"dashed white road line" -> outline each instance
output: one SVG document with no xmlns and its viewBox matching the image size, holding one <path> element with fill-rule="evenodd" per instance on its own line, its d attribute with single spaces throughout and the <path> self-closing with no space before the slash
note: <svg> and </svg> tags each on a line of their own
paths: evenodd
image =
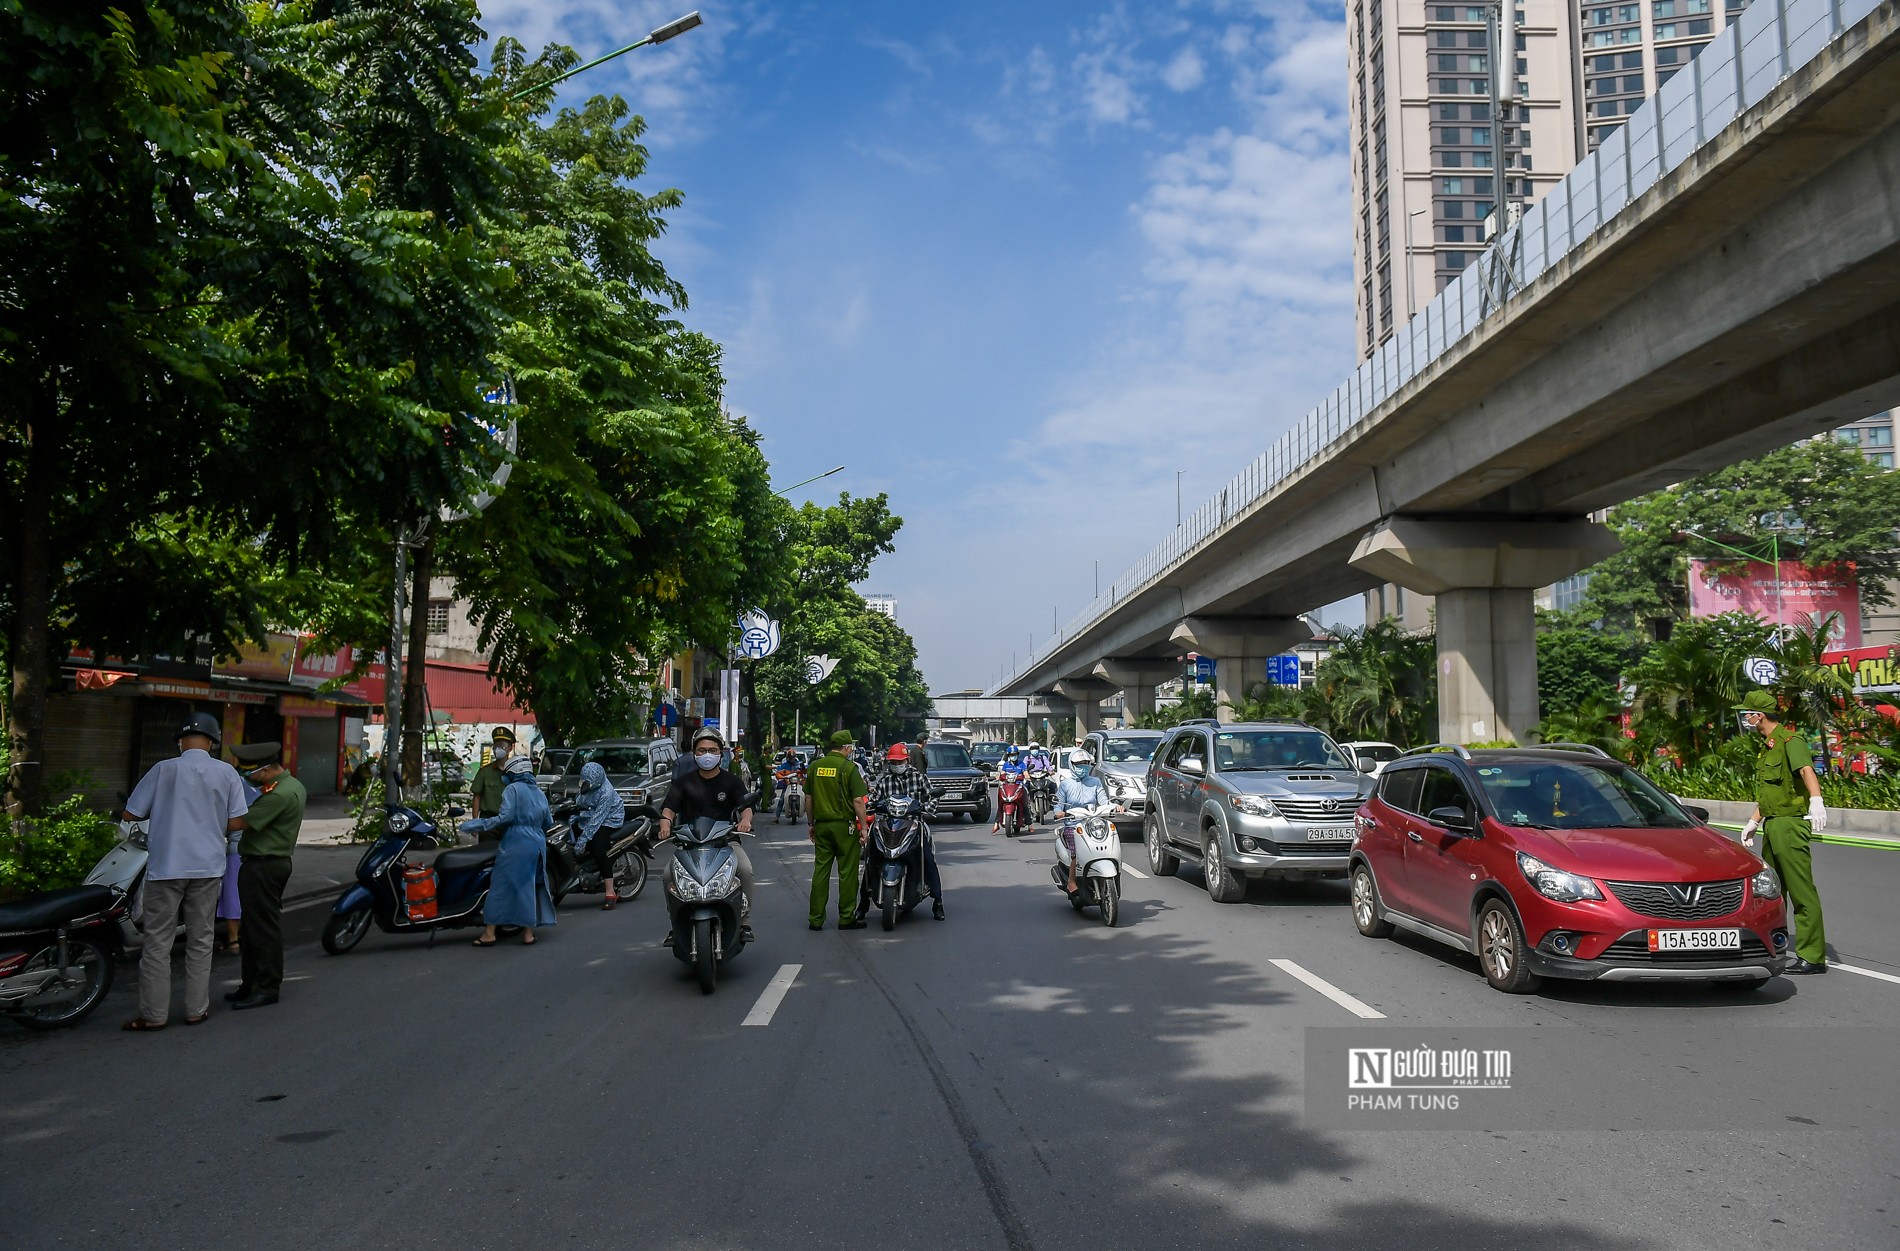
<svg viewBox="0 0 1900 1251">
<path fill-rule="evenodd" d="M 1851 965 L 1835 961 L 1828 961 L 1828 967 L 1900 985 L 1900 976 L 1895 975 Z"/>
<path fill-rule="evenodd" d="M 764 989 L 745 1019 L 741 1022 L 741 1026 L 766 1026 L 770 1024 L 776 1011 L 788 992 L 802 968 L 800 964 L 783 965 Z"/>
<path fill-rule="evenodd" d="M 1138 879 L 1147 879 L 1149 875 L 1129 864 L 1122 863 L 1122 871 Z"/>
<path fill-rule="evenodd" d="M 319 897 L 305 900 L 294 903 L 283 905 L 281 911 L 286 913 L 323 905 L 334 905 L 337 896 L 326 895 Z"/>
<path fill-rule="evenodd" d="M 1290 960 L 1274 958 L 1268 962 L 1327 997 L 1362 1019 L 1385 1019 L 1385 1015 Z"/>
</svg>

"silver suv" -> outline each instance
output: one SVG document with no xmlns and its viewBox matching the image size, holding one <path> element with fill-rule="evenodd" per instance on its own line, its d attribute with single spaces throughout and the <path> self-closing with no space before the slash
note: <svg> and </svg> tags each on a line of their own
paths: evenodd
<svg viewBox="0 0 1900 1251">
<path fill-rule="evenodd" d="M 1168 737 L 1164 732 L 1138 729 L 1096 730 L 1086 736 L 1081 746 L 1095 758 L 1095 770 L 1103 779 L 1111 798 L 1126 808 L 1127 814 L 1113 818 L 1119 834 L 1142 830 L 1148 805 L 1147 790 L 1150 764 L 1160 745 Z"/>
<path fill-rule="evenodd" d="M 1157 875 L 1173 875 L 1181 860 L 1202 863 L 1209 895 L 1218 902 L 1239 902 L 1250 878 L 1344 878 L 1355 833 L 1354 814 L 1373 789 L 1374 780 L 1358 772 L 1327 734 L 1297 721 L 1234 724 L 1192 723 L 1175 728 L 1156 754 L 1148 772 L 1149 805 L 1143 832 L 1152 868 Z"/>
</svg>

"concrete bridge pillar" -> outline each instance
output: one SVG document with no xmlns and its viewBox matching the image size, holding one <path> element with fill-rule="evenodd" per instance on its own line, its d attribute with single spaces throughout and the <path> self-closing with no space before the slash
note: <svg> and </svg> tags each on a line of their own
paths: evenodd
<svg viewBox="0 0 1900 1251">
<path fill-rule="evenodd" d="M 1212 657 L 1216 663 L 1215 681 L 1217 706 L 1236 705 L 1244 699 L 1249 687 L 1266 682 L 1265 661 L 1315 637 L 1311 623 L 1302 618 L 1270 617 L 1224 617 L 1200 616 L 1184 618 L 1173 630 L 1170 638 L 1199 654 Z"/>
<path fill-rule="evenodd" d="M 1533 591 L 1584 569 L 1621 548 L 1608 528 L 1590 521 L 1528 522 L 1422 521 L 1396 517 L 1361 539 L 1350 563 L 1362 571 L 1415 592 L 1436 596 L 1440 741 L 1459 743 L 1498 740 L 1526 742 L 1539 719 Z"/>
<path fill-rule="evenodd" d="M 1112 685 L 1092 678 L 1077 678 L 1058 681 L 1055 685 L 1055 691 L 1073 702 L 1077 739 L 1101 726 L 1100 702 L 1114 691 Z"/>
<path fill-rule="evenodd" d="M 1181 665 L 1174 661 L 1157 661 L 1146 659 L 1124 660 L 1109 658 L 1095 665 L 1093 675 L 1123 693 L 1127 719 L 1132 723 L 1135 718 L 1152 713 L 1155 708 L 1155 687 L 1160 683 L 1181 675 Z"/>
</svg>

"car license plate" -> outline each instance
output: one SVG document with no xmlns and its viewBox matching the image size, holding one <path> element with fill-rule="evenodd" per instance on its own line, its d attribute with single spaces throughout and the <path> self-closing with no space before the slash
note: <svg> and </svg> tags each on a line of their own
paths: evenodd
<svg viewBox="0 0 1900 1251">
<path fill-rule="evenodd" d="M 1737 928 L 1709 928 L 1705 929 L 1652 929 L 1648 931 L 1648 947 L 1651 952 L 1704 951 L 1741 951 L 1741 930 Z"/>
<path fill-rule="evenodd" d="M 1338 826 L 1312 826 L 1307 828 L 1307 837 L 1309 841 L 1340 841 L 1351 840 L 1356 833 L 1353 825 L 1340 825 Z"/>
<path fill-rule="evenodd" d="M 946 788 L 943 793 L 943 797 L 947 799 L 962 799 L 965 795 L 965 791 L 960 788 Z"/>
</svg>

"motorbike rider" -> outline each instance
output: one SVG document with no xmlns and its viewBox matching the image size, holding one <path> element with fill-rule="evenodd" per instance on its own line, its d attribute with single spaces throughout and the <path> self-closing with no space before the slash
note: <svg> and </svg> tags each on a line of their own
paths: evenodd
<svg viewBox="0 0 1900 1251">
<path fill-rule="evenodd" d="M 1089 808 L 1112 802 L 1103 779 L 1095 773 L 1093 755 L 1078 748 L 1070 757 L 1070 776 L 1061 779 L 1058 785 L 1054 816 L 1058 818 L 1071 817 L 1078 821 Z M 1069 856 L 1067 889 L 1072 894 L 1077 890 L 1074 821 L 1065 821 L 1059 827 L 1059 837 Z M 1122 806 L 1116 805 L 1116 812 L 1126 811 Z"/>
<path fill-rule="evenodd" d="M 1010 781 L 1022 782 L 1026 775 L 1026 767 L 1021 757 L 1015 748 L 1011 747 L 998 767 L 998 775 L 999 783 Z M 1001 803 L 999 790 L 999 798 L 997 807 L 998 817 L 992 828 L 992 834 L 1001 830 Z"/>
<path fill-rule="evenodd" d="M 1024 757 L 1025 768 L 1031 774 L 1042 773 L 1043 777 L 1032 780 L 1030 784 L 1044 796 L 1046 801 L 1053 801 L 1056 791 L 1053 776 L 1055 769 L 1052 757 L 1037 741 L 1032 740 L 1028 745 Z"/>
<path fill-rule="evenodd" d="M 794 778 L 802 785 L 804 781 L 804 765 L 802 756 L 791 746 L 786 746 L 774 761 L 773 768 L 776 793 L 775 818 L 782 821 L 787 787 Z"/>
<path fill-rule="evenodd" d="M 601 910 L 613 910 L 618 904 L 617 884 L 609 852 L 621 834 L 625 819 L 624 801 L 608 779 L 603 765 L 589 760 L 583 766 L 580 777 L 579 807 L 569 833 L 576 857 L 586 855 L 591 858 L 602 879 L 605 895 Z"/>
<path fill-rule="evenodd" d="M 672 780 L 663 803 L 656 843 L 670 839 L 675 821 L 693 822 L 703 817 L 732 824 L 739 834 L 750 833 L 753 811 L 740 778 L 724 765 L 726 746 L 718 730 L 703 727 L 695 732 L 690 743 L 693 771 Z M 749 921 L 753 887 L 753 868 L 743 846 L 736 837 L 733 844 L 743 898 L 742 917 L 742 937 L 749 943 L 754 937 Z M 669 931 L 665 944 L 672 945 L 672 936 Z"/>
<path fill-rule="evenodd" d="M 923 816 L 928 819 L 937 816 L 934 795 L 929 787 L 927 774 L 911 766 L 910 751 L 903 742 L 892 745 L 885 755 L 886 766 L 870 784 L 870 802 L 872 806 L 891 798 L 907 798 L 920 801 Z M 921 846 L 924 879 L 933 899 L 933 918 L 940 921 L 945 918 L 941 878 L 934 851 L 934 841 L 926 824 L 922 835 Z M 868 874 L 861 879 L 859 916 L 868 911 L 870 881 Z M 860 846 L 867 844 L 870 833 L 868 825 L 860 834 Z"/>
</svg>

